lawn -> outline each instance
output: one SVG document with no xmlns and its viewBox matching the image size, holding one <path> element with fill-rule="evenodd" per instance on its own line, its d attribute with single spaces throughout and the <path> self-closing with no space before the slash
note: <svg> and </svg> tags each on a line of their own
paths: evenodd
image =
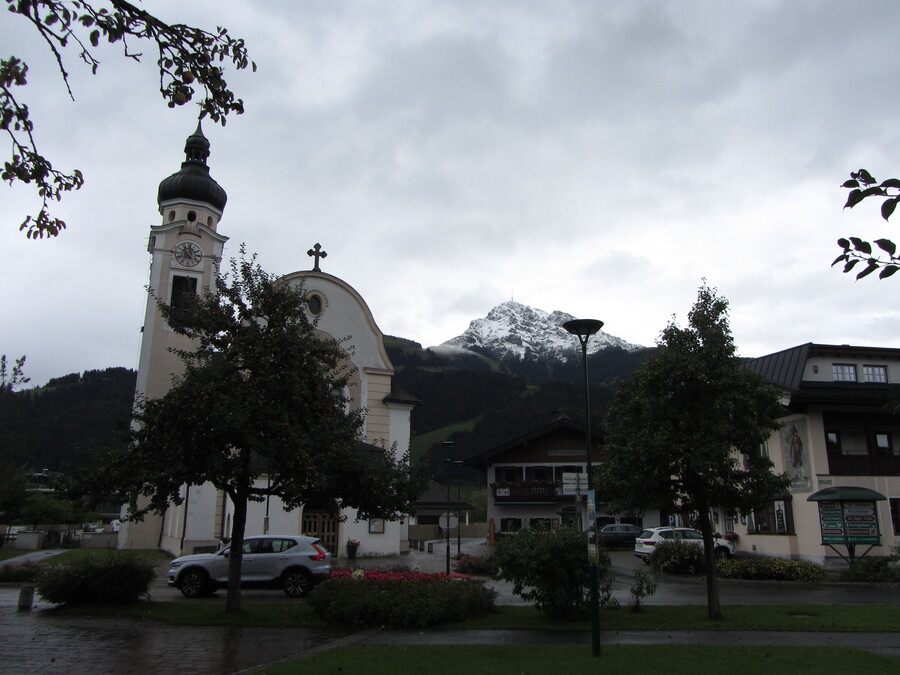
<svg viewBox="0 0 900 675">
<path fill-rule="evenodd" d="M 10 547 L 3 547 L 0 551 L 0 562 L 13 558 L 18 557 L 29 552 L 14 549 Z"/>
<path fill-rule="evenodd" d="M 59 554 L 48 557 L 40 561 L 41 564 L 56 565 L 70 564 L 83 559 L 108 555 L 109 552 L 105 549 L 90 549 L 80 548 L 78 549 L 71 549 Z M 171 556 L 161 551 L 155 550 L 134 550 L 133 552 L 148 560 L 153 563 L 170 560 Z"/>
<path fill-rule="evenodd" d="M 766 647 L 655 645 L 614 645 L 603 647 L 601 657 L 592 657 L 589 643 L 582 646 L 486 646 L 343 647 L 254 672 L 270 675 L 284 675 L 309 672 L 325 675 L 332 673 L 364 673 L 372 675 L 427 672 L 431 675 L 470 673 L 490 673 L 494 675 L 544 675 L 548 673 L 580 673 L 597 672 L 622 674 L 641 673 L 665 673 L 669 675 L 695 675 L 705 673 L 736 675 L 755 675 L 759 673 L 802 675 L 820 675 L 824 673 L 878 673 L 897 672 L 898 660 L 840 647 Z"/>
<path fill-rule="evenodd" d="M 637 613 L 625 608 L 601 611 L 601 631 L 638 631 L 695 630 L 730 631 L 900 632 L 900 608 L 896 605 L 750 605 L 723 607 L 724 619 L 718 622 L 707 620 L 705 606 L 651 606 Z M 241 613 L 224 612 L 224 595 L 214 598 L 195 601 L 140 602 L 125 606 L 83 607 L 62 608 L 54 611 L 101 616 L 123 616 L 160 621 L 173 625 L 198 626 L 229 625 L 275 628 L 322 627 L 327 626 L 304 601 L 245 601 Z M 485 617 L 441 626 L 429 630 L 438 631 L 442 629 L 525 630 L 548 632 L 590 632 L 589 621 L 567 622 L 549 620 L 531 607 L 504 606 Z"/>
</svg>

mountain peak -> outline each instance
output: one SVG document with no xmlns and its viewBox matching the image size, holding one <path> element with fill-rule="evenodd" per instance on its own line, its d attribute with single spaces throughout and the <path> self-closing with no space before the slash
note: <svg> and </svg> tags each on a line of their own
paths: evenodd
<svg viewBox="0 0 900 675">
<path fill-rule="evenodd" d="M 464 333 L 447 341 L 432 349 L 438 353 L 464 350 L 487 352 L 499 359 L 511 353 L 521 358 L 527 355 L 565 357 L 566 353 L 579 349 L 579 342 L 561 326 L 566 322 L 576 318 L 570 314 L 557 310 L 550 312 L 528 306 L 510 299 L 492 308 L 485 317 L 473 320 Z M 639 349 L 640 345 L 634 345 L 601 330 L 588 343 L 588 352 L 593 353 L 608 347 L 616 347 L 628 350 Z"/>
</svg>

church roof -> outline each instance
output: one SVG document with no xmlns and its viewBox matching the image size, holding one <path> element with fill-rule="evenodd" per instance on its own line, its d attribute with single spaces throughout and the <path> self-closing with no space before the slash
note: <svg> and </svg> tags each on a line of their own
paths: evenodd
<svg viewBox="0 0 900 675">
<path fill-rule="evenodd" d="M 209 174 L 209 168 L 206 163 L 210 152 L 210 143 L 203 134 L 199 121 L 197 128 L 193 134 L 187 138 L 185 148 L 186 160 L 182 163 L 181 170 L 162 180 L 158 190 L 158 204 L 177 199 L 187 199 L 210 204 L 219 211 L 223 211 L 227 200 L 227 193 Z"/>
</svg>

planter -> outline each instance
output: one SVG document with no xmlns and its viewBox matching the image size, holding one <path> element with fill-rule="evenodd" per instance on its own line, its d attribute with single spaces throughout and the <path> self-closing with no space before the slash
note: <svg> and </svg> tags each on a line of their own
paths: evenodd
<svg viewBox="0 0 900 675">
<path fill-rule="evenodd" d="M 355 560 L 357 553 L 358 549 L 358 545 L 355 546 L 347 544 L 347 556 L 349 560 Z"/>
</svg>

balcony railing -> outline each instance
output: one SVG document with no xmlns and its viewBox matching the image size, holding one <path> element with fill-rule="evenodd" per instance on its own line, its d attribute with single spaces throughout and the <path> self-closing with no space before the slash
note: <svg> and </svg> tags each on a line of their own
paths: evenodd
<svg viewBox="0 0 900 675">
<path fill-rule="evenodd" d="M 492 483 L 491 488 L 495 502 L 554 502 L 563 496 L 563 483 L 550 481 L 521 481 L 513 483 Z"/>
<path fill-rule="evenodd" d="M 900 457 L 885 455 L 845 455 L 829 452 L 828 457 L 829 472 L 833 475 L 862 475 L 895 476 L 900 475 Z"/>
</svg>

